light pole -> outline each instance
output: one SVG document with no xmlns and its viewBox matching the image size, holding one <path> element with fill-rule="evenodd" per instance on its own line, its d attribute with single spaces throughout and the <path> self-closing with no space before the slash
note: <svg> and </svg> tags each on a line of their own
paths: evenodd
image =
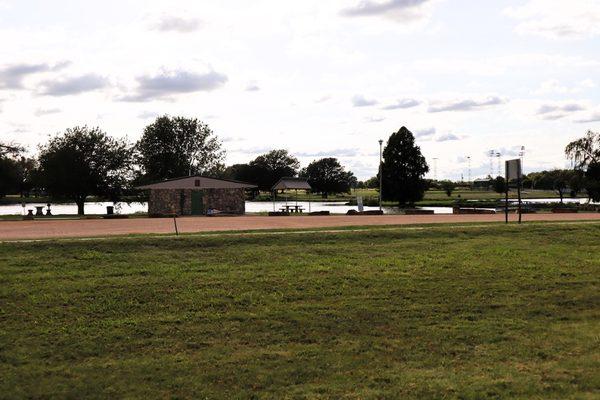
<svg viewBox="0 0 600 400">
<path fill-rule="evenodd" d="M 379 210 L 382 211 L 382 148 L 383 140 L 380 139 L 379 142 L 380 148 L 379 169 Z"/>
<path fill-rule="evenodd" d="M 468 164 L 468 179 L 469 187 L 471 184 L 471 156 L 467 156 Z"/>
</svg>

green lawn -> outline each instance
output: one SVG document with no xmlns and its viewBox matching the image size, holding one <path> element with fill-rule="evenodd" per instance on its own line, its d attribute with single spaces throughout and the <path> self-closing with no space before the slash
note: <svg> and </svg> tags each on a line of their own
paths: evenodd
<svg viewBox="0 0 600 400">
<path fill-rule="evenodd" d="M 591 399 L 600 397 L 600 224 L 502 226 L 494 224 L 484 227 L 436 227 L 356 232 L 229 236 L 223 235 L 0 244 L 0 398 L 241 398 L 351 398 L 448 398 L 477 399 L 488 398 Z"/>
</svg>

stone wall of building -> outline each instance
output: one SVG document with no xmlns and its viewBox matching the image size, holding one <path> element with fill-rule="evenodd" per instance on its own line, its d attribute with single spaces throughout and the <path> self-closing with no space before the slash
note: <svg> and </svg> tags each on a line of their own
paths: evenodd
<svg viewBox="0 0 600 400">
<path fill-rule="evenodd" d="M 218 210 L 223 212 L 235 214 L 245 214 L 245 194 L 244 189 L 204 189 L 204 204 L 205 210 L 209 208 Z"/>
<path fill-rule="evenodd" d="M 152 189 L 150 193 L 148 207 L 148 211 L 149 215 L 163 215 L 168 214 L 187 215 L 191 215 L 192 209 L 192 189 L 178 190 L 180 189 Z M 203 204 L 205 213 L 209 208 L 218 210 L 226 213 L 241 214 L 245 214 L 245 196 L 244 189 L 203 189 Z"/>
<path fill-rule="evenodd" d="M 191 214 L 191 190 L 158 189 L 154 189 L 150 191 L 148 210 L 149 215 L 156 215 L 171 214 L 186 215 Z M 183 192 L 183 211 L 182 208 L 182 203 L 181 198 Z"/>
</svg>

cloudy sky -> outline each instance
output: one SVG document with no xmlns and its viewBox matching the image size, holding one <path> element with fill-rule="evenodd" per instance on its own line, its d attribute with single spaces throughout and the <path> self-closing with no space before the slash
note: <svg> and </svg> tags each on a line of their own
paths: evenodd
<svg viewBox="0 0 600 400">
<path fill-rule="evenodd" d="M 245 162 L 271 148 L 287 148 L 305 164 L 323 156 L 336 156 L 361 179 L 376 174 L 378 159 L 378 141 L 405 125 L 412 131 L 431 165 L 437 159 L 437 178 L 467 178 L 467 157 L 471 156 L 473 178 L 490 172 L 489 149 L 501 153 L 503 158 L 514 158 L 522 145 L 526 147 L 525 170 L 567 166 L 563 153 L 565 144 L 589 130 L 600 130 L 600 0 L 317 0 L 289 1 L 285 0 L 155 1 L 0 0 L 0 139 L 19 142 L 34 149 L 51 135 L 73 125 L 98 125 L 111 135 L 137 140 L 145 126 L 160 114 L 192 116 L 206 121 L 225 143 L 228 163 Z"/>
</svg>

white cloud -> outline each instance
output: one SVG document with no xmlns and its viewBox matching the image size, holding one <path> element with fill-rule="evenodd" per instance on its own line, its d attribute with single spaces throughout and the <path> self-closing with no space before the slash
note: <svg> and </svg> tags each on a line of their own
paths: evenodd
<svg viewBox="0 0 600 400">
<path fill-rule="evenodd" d="M 571 86 L 562 85 L 558 80 L 554 79 L 550 79 L 541 83 L 540 87 L 531 93 L 538 95 L 557 94 L 574 94 L 579 93 L 587 89 L 595 88 L 595 83 L 591 79 L 587 79 L 577 82 L 575 85 Z"/>
<path fill-rule="evenodd" d="M 581 118 L 575 120 L 574 122 L 581 123 L 583 123 L 600 122 L 600 111 L 597 111 Z"/>
<path fill-rule="evenodd" d="M 474 111 L 483 109 L 492 106 L 500 105 L 506 103 L 506 100 L 497 96 L 491 96 L 481 99 L 461 99 L 445 102 L 440 102 L 432 103 L 427 110 L 431 113 L 434 113 L 452 111 Z"/>
<path fill-rule="evenodd" d="M 387 110 L 403 109 L 415 107 L 421 104 L 422 103 L 418 100 L 410 98 L 406 98 L 404 99 L 400 99 L 395 102 L 395 103 L 382 107 L 382 109 Z"/>
<path fill-rule="evenodd" d="M 187 71 L 163 71 L 156 75 L 148 75 L 140 76 L 136 79 L 138 84 L 133 94 L 125 95 L 119 99 L 123 101 L 141 102 L 167 98 L 174 95 L 185 93 L 190 93 L 204 91 L 211 91 L 222 87 L 228 80 L 226 75 L 213 71 L 203 73 L 199 73 Z"/>
<path fill-rule="evenodd" d="M 578 103 L 572 102 L 568 102 L 566 103 L 549 103 L 543 104 L 538 108 L 537 113 L 542 118 L 546 120 L 556 120 L 561 119 L 572 113 L 585 110 L 587 108 L 583 105 Z"/>
<path fill-rule="evenodd" d="M 381 122 L 385 120 L 387 118 L 380 116 L 372 116 L 365 119 L 366 122 L 375 123 Z"/>
<path fill-rule="evenodd" d="M 159 116 L 159 113 L 152 111 L 144 111 L 139 113 L 138 114 L 138 118 L 146 120 L 149 119 L 154 119 Z"/>
<path fill-rule="evenodd" d="M 152 29 L 165 32 L 190 33 L 199 30 L 202 26 L 201 20 L 194 18 L 188 18 L 176 16 L 168 15 L 162 15 L 151 27 Z"/>
<path fill-rule="evenodd" d="M 35 116 L 39 117 L 52 114 L 56 114 L 61 112 L 61 109 L 57 108 L 50 108 L 46 109 L 42 108 L 38 108 L 34 113 Z"/>
<path fill-rule="evenodd" d="M 315 103 L 320 104 L 318 103 L 323 103 L 328 101 L 331 100 L 332 96 L 330 95 L 325 95 L 320 97 L 315 100 Z"/>
<path fill-rule="evenodd" d="M 415 138 L 427 138 L 431 139 L 432 136 L 436 134 L 436 129 L 433 127 L 430 128 L 417 130 L 413 131 Z"/>
<path fill-rule="evenodd" d="M 399 23 L 407 24 L 416 21 L 425 19 L 431 15 L 431 5 L 435 2 L 431 0 L 379 0 L 375 1 L 369 0 L 362 0 L 352 7 L 346 8 L 341 11 L 341 15 L 348 17 L 367 17 L 380 16 L 389 18 Z"/>
<path fill-rule="evenodd" d="M 28 76 L 51 71 L 57 71 L 64 68 L 70 64 L 67 62 L 62 62 L 54 65 L 46 63 L 39 63 L 35 64 L 31 63 L 24 63 L 8 65 L 0 68 L 0 89 L 24 89 L 24 81 Z"/>
<path fill-rule="evenodd" d="M 307 152 L 300 152 L 294 153 L 295 156 L 302 157 L 354 157 L 359 155 L 359 149 L 355 148 L 341 148 L 337 149 L 333 149 L 325 151 Z"/>
<path fill-rule="evenodd" d="M 352 97 L 352 105 L 355 107 L 365 107 L 372 106 L 378 104 L 378 101 L 374 99 L 368 98 L 367 98 L 363 95 L 358 94 Z"/>
<path fill-rule="evenodd" d="M 435 140 L 436 140 L 436 142 L 458 141 L 462 138 L 452 133 L 449 133 L 438 136 Z"/>
<path fill-rule="evenodd" d="M 249 82 L 246 87 L 245 90 L 246 91 L 252 92 L 253 91 L 260 91 L 260 88 L 256 82 L 252 81 L 253 82 Z"/>
<path fill-rule="evenodd" d="M 60 96 L 74 95 L 97 90 L 108 87 L 109 83 L 108 79 L 102 76 L 92 73 L 83 75 L 52 80 L 47 80 L 40 83 L 41 89 L 40 93 L 43 95 Z"/>
<path fill-rule="evenodd" d="M 524 5 L 506 8 L 504 14 L 518 21 L 516 31 L 522 34 L 533 34 L 550 38 L 579 38 L 592 37 L 600 34 L 600 3 L 596 0 L 529 0 Z"/>
</svg>

